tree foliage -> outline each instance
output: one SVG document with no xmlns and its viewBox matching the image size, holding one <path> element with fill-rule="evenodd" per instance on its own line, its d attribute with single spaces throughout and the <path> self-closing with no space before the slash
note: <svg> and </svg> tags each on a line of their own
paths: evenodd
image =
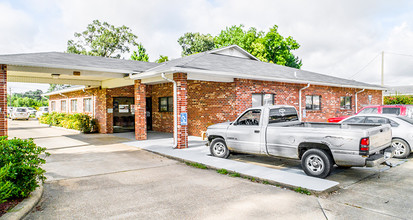
<svg viewBox="0 0 413 220">
<path fill-rule="evenodd" d="M 236 26 L 228 27 L 220 32 L 220 34 L 214 37 L 208 34 L 192 33 L 186 33 L 178 39 L 178 43 L 182 46 L 182 56 L 193 54 L 210 50 L 214 48 L 218 48 L 236 44 L 262 61 L 291 67 L 299 69 L 302 65 L 302 61 L 291 52 L 300 48 L 300 45 L 290 36 L 285 38 L 278 33 L 278 26 L 274 25 L 267 33 L 260 31 L 253 27 L 246 30 L 243 25 Z"/>
<path fill-rule="evenodd" d="M 154 62 L 159 63 L 161 63 L 169 61 L 169 60 L 168 56 L 166 56 L 160 55 L 159 59 L 158 59 Z"/>
<path fill-rule="evenodd" d="M 181 45 L 182 49 L 182 56 L 185 56 L 200 52 L 208 51 L 209 50 L 214 49 L 215 45 L 214 43 L 214 39 L 210 34 L 206 34 L 194 33 L 188 32 L 178 39 L 178 43 Z"/>
<path fill-rule="evenodd" d="M 133 51 L 133 52 L 130 59 L 133 60 L 139 61 L 143 61 L 148 62 L 149 60 L 149 56 L 146 52 L 146 50 L 143 46 L 143 45 L 139 43 L 140 44 L 137 44 L 138 49 L 137 53 L 136 51 Z"/>
<path fill-rule="evenodd" d="M 48 106 L 48 102 L 49 103 L 47 98 L 40 96 L 44 92 L 41 90 L 37 90 L 35 91 L 27 91 L 23 93 L 15 93 L 11 95 L 8 94 L 7 97 L 8 106 L 15 107 L 32 107 L 34 108 L 44 106 Z"/>
<path fill-rule="evenodd" d="M 71 85 L 63 84 L 49 84 L 49 87 L 47 92 L 50 92 L 59 90 L 63 89 L 71 87 L 69 86 Z"/>
<path fill-rule="evenodd" d="M 116 27 L 106 22 L 100 22 L 99 20 L 95 20 L 87 26 L 86 30 L 80 33 L 75 33 L 76 40 L 69 40 L 67 43 L 67 52 L 70 53 L 80 54 L 105 57 L 120 58 L 122 54 L 130 52 L 130 47 L 139 45 L 136 41 L 138 37 L 134 34 L 132 32 L 130 28 L 125 26 Z"/>
</svg>

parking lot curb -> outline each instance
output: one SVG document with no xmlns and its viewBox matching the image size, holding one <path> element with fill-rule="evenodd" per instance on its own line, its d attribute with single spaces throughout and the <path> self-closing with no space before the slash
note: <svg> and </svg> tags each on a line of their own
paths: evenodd
<svg viewBox="0 0 413 220">
<path fill-rule="evenodd" d="M 0 217 L 0 220 L 19 220 L 24 218 L 39 202 L 42 197 L 44 190 L 43 184 L 39 184 L 41 185 L 34 191 L 25 199 L 16 206 L 7 212 L 7 213 Z"/>
<path fill-rule="evenodd" d="M 219 170 L 223 168 L 221 168 L 205 164 L 199 162 L 186 159 L 166 154 L 165 154 L 155 151 L 149 150 L 151 149 L 139 148 L 141 149 L 161 156 L 181 162 L 196 163 L 201 164 L 212 170 Z M 274 186 L 286 188 L 291 190 L 295 190 L 298 188 L 297 186 L 293 186 L 282 182 L 278 182 L 273 180 L 262 178 L 257 177 L 249 175 L 243 173 L 238 171 L 237 173 L 239 173 L 241 177 L 252 178 L 254 178 L 262 182 L 265 181 Z M 303 187 L 299 187 L 303 190 L 309 191 L 312 195 L 321 196 L 327 195 L 331 193 L 340 189 L 339 185 L 335 185 L 335 186 L 328 188 L 325 190 L 321 191 L 317 191 Z M 227 170 L 230 172 L 235 172 L 237 171 L 231 170 Z"/>
</svg>

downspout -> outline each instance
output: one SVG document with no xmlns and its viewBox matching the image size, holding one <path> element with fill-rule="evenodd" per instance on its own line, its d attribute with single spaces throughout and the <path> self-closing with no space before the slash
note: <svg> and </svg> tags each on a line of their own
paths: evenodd
<svg viewBox="0 0 413 220">
<path fill-rule="evenodd" d="M 67 101 L 66 106 L 66 112 L 69 113 L 69 109 L 68 108 L 69 104 L 69 100 L 68 96 L 64 95 L 61 93 L 58 94 L 65 97 L 66 97 Z"/>
<path fill-rule="evenodd" d="M 173 96 L 174 104 L 173 102 L 174 120 L 174 147 L 172 148 L 176 148 L 178 144 L 177 140 L 178 136 L 178 129 L 177 112 L 177 85 L 175 81 L 166 77 L 165 74 L 166 73 L 161 73 L 161 77 L 169 82 L 172 82 L 173 84 Z"/>
<path fill-rule="evenodd" d="M 299 113 L 300 111 L 299 118 L 300 122 L 302 119 L 302 97 L 301 93 L 302 95 L 302 90 L 304 90 L 308 88 L 309 86 L 310 88 L 310 83 L 308 83 L 307 86 L 304 87 L 299 90 Z"/>
<path fill-rule="evenodd" d="M 355 93 L 355 113 L 357 113 L 358 109 L 358 95 L 357 97 L 358 93 L 364 92 L 365 90 L 366 89 L 362 89 L 362 90 Z"/>
<path fill-rule="evenodd" d="M 82 88 L 83 92 L 88 94 L 92 96 L 92 106 L 93 104 L 92 109 L 92 119 L 94 119 L 95 115 L 95 105 L 94 94 L 92 94 L 86 91 L 84 87 L 83 90 Z M 84 106 L 84 101 L 83 104 Z"/>
</svg>

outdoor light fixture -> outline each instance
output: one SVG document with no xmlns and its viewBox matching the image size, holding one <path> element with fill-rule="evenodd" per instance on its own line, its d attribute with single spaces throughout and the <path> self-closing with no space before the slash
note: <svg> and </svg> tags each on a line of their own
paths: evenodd
<svg viewBox="0 0 413 220">
<path fill-rule="evenodd" d="M 52 78 L 54 79 L 58 79 L 60 75 L 61 74 L 51 74 Z"/>
</svg>

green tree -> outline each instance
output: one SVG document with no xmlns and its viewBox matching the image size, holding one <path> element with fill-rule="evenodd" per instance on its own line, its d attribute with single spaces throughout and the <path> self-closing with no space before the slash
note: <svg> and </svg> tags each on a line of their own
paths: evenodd
<svg viewBox="0 0 413 220">
<path fill-rule="evenodd" d="M 205 34 L 187 32 L 189 33 L 186 33 L 178 39 L 178 42 L 182 48 L 182 56 L 185 56 L 214 49 L 215 45 L 214 42 L 214 38 L 209 34 L 203 35 Z"/>
<path fill-rule="evenodd" d="M 278 33 L 278 26 L 274 25 L 267 33 L 260 31 L 253 27 L 246 30 L 244 25 L 235 26 L 235 25 L 223 30 L 211 40 L 211 35 L 207 34 L 207 35 L 196 33 L 187 33 L 183 36 L 179 38 L 178 42 L 182 48 L 182 54 L 183 56 L 206 51 L 215 48 L 219 48 L 236 44 L 262 61 L 268 62 L 300 69 L 302 65 L 301 59 L 293 54 L 291 51 L 299 49 L 300 45 L 290 36 L 285 38 Z"/>
<path fill-rule="evenodd" d="M 49 84 L 49 87 L 47 92 L 50 92 L 59 90 L 71 87 L 70 85 L 64 84 Z"/>
<path fill-rule="evenodd" d="M 169 60 L 168 56 L 166 56 L 160 55 L 159 59 L 158 59 L 154 62 L 158 63 L 162 63 L 168 61 L 169 61 Z"/>
<path fill-rule="evenodd" d="M 255 27 L 254 29 L 253 27 L 248 30 L 244 30 L 244 26 L 242 25 L 237 26 L 233 26 L 228 28 L 228 27 L 224 30 L 221 31 L 219 35 L 214 38 L 215 46 L 217 48 L 223 47 L 231 45 L 235 45 L 234 44 L 239 46 L 245 50 L 251 53 L 254 49 L 254 45 L 257 41 L 263 37 L 264 33 L 264 32 L 260 31 L 258 32 Z"/>
<path fill-rule="evenodd" d="M 136 41 L 138 37 L 134 34 L 132 32 L 130 28 L 125 26 L 116 27 L 106 22 L 100 22 L 99 20 L 95 20 L 87 26 L 86 30 L 80 33 L 75 33 L 76 40 L 69 40 L 67 43 L 67 52 L 70 53 L 82 54 L 86 55 L 108 57 L 117 58 L 121 58 L 122 54 L 130 52 L 130 46 L 137 46 L 138 44 Z"/>
<path fill-rule="evenodd" d="M 148 62 L 149 60 L 149 56 L 146 52 L 146 50 L 143 46 L 143 45 L 139 43 L 138 45 L 137 43 L 138 51 L 139 52 L 133 51 L 133 52 L 130 59 L 132 60 L 143 61 Z"/>
</svg>

